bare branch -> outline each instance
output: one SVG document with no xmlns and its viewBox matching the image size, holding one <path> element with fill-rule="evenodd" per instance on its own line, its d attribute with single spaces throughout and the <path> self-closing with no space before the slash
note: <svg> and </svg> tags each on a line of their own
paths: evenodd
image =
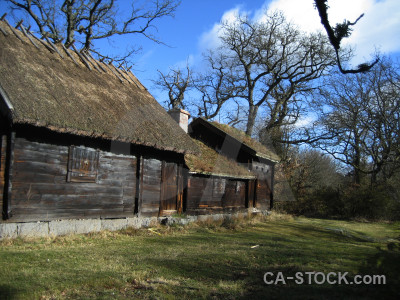
<svg viewBox="0 0 400 300">
<path fill-rule="evenodd" d="M 372 63 L 365 63 L 361 64 L 355 69 L 345 69 L 342 67 L 341 60 L 339 52 L 341 43 L 344 38 L 348 38 L 351 34 L 352 30 L 350 26 L 354 26 L 365 14 L 361 14 L 354 23 L 346 20 L 342 23 L 336 25 L 333 29 L 330 24 L 328 18 L 328 9 L 327 0 L 314 0 L 315 7 L 317 8 L 320 17 L 321 23 L 324 27 L 327 34 L 330 42 L 333 47 L 336 53 L 337 63 L 339 69 L 341 73 L 346 74 L 353 74 L 365 72 L 369 71 L 372 67 L 378 63 L 379 59 L 380 58 L 376 58 Z"/>
</svg>

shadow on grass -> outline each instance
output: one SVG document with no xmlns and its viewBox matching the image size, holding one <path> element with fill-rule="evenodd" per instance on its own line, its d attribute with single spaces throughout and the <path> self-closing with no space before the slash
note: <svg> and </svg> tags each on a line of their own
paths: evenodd
<svg viewBox="0 0 400 300">
<path fill-rule="evenodd" d="M 325 276 L 329 269 L 330 257 L 334 260 L 337 256 L 347 260 L 354 260 L 356 255 L 361 255 L 360 260 L 372 253 L 367 240 L 353 235 L 345 235 L 312 226 L 293 224 L 275 224 L 274 233 L 266 237 L 264 232 L 216 234 L 209 233 L 205 236 L 199 233 L 188 236 L 181 237 L 179 243 L 193 245 L 193 249 L 197 249 L 196 245 L 211 243 L 213 247 L 203 252 L 190 253 L 170 259 L 154 257 L 148 260 L 149 264 L 169 270 L 170 275 L 176 278 L 186 278 L 193 282 L 200 282 L 206 285 L 218 287 L 206 292 L 208 297 L 223 299 L 328 299 L 374 299 L 378 298 L 393 299 L 399 296 L 400 286 L 399 269 L 399 252 L 381 251 L 367 260 L 357 274 L 364 275 L 387 274 L 388 281 L 386 285 L 350 284 L 354 279 L 355 274 L 348 274 L 349 284 L 319 284 L 315 282 L 298 284 L 292 279 L 276 284 L 266 284 L 263 280 L 265 272 L 281 273 L 286 277 L 295 277 L 296 273 L 300 273 L 304 276 L 306 271 L 324 272 L 324 270 L 314 270 L 306 266 L 303 269 L 302 264 L 321 259 L 317 256 L 322 255 L 321 268 L 326 268 Z M 314 245 L 322 248 L 323 254 L 316 248 L 303 249 L 301 241 L 304 236 L 307 240 L 308 245 L 312 236 Z M 218 288 L 219 283 L 236 283 L 241 289 Z M 331 241 L 341 242 L 340 249 L 332 246 Z M 357 242 L 357 246 L 351 249 L 346 245 Z M 298 240 L 289 239 L 286 235 L 297 236 Z M 294 260 L 297 256 L 305 257 L 298 261 Z M 254 249 L 250 249 L 253 244 L 259 245 Z M 365 242 L 367 247 L 358 247 Z M 232 249 L 228 243 L 236 245 Z M 343 266 L 343 274 L 348 266 Z"/>
<path fill-rule="evenodd" d="M 364 265 L 359 269 L 359 274 L 372 275 L 384 275 L 386 281 L 384 293 L 388 296 L 393 296 L 393 299 L 400 299 L 400 250 L 398 249 L 394 251 L 390 250 L 382 249 L 378 246 L 378 253 L 366 260 Z"/>
<path fill-rule="evenodd" d="M 0 284 L 0 299 L 3 300 L 11 300 L 18 299 L 17 292 L 15 289 L 9 286 L 4 285 Z"/>
</svg>

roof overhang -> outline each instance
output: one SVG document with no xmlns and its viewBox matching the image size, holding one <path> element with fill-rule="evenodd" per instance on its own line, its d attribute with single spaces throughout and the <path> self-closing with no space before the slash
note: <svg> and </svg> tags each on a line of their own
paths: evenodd
<svg viewBox="0 0 400 300">
<path fill-rule="evenodd" d="M 279 162 L 279 160 L 275 160 L 270 157 L 269 156 L 262 153 L 258 152 L 252 148 L 228 133 L 215 126 L 206 120 L 200 117 L 192 121 L 192 122 L 189 126 L 190 129 L 193 126 L 198 126 L 196 125 L 200 124 L 207 128 L 211 130 L 219 136 L 223 138 L 229 137 L 230 140 L 235 142 L 240 148 L 242 150 L 250 155 L 272 163 L 275 164 Z"/>
</svg>

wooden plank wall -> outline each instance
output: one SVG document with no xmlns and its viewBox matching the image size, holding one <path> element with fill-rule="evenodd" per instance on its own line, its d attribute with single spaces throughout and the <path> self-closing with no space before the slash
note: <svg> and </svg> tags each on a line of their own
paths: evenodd
<svg viewBox="0 0 400 300">
<path fill-rule="evenodd" d="M 173 213 L 177 213 L 178 188 L 178 176 L 182 176 L 182 172 L 180 172 L 178 164 L 173 162 L 168 162 L 164 161 L 162 164 L 162 170 L 161 175 L 162 177 L 161 188 L 160 211 L 159 216 L 166 215 L 172 215 Z"/>
<path fill-rule="evenodd" d="M 255 207 L 259 209 L 265 210 L 270 209 L 271 190 L 270 189 L 267 180 L 263 179 L 259 179 L 256 183 L 256 200 Z"/>
<path fill-rule="evenodd" d="M 161 169 L 162 163 L 160 160 L 149 158 L 143 158 L 141 165 L 141 177 L 140 204 L 139 212 L 141 216 L 150 217 L 159 215 L 160 205 L 161 181 Z"/>
<path fill-rule="evenodd" d="M 255 207 L 259 209 L 265 210 L 270 209 L 271 201 L 271 190 L 272 178 L 273 174 L 272 169 L 273 167 L 270 165 L 258 162 L 253 162 L 253 170 L 257 175 L 256 188 Z"/>
<path fill-rule="evenodd" d="M 248 181 L 247 194 L 248 204 L 248 208 L 252 208 L 255 207 L 255 191 L 256 185 L 255 187 L 256 181 L 254 180 L 250 180 Z"/>
<path fill-rule="evenodd" d="M 1 137 L 0 135 L 0 209 L 3 213 L 4 206 L 3 201 L 5 182 L 5 177 L 6 161 L 7 141 L 7 137 L 6 135 L 2 135 Z"/>
<path fill-rule="evenodd" d="M 115 217 L 132 216 L 134 210 L 136 179 L 136 158 L 132 156 L 115 155 L 111 153 L 100 151 L 98 175 L 97 182 L 91 183 L 85 183 L 67 182 L 68 146 L 54 145 L 29 141 L 23 138 L 15 138 L 12 193 L 11 206 L 12 216 L 11 220 L 17 221 L 47 220 L 69 218 L 106 217 Z"/>
<path fill-rule="evenodd" d="M 229 180 L 226 185 L 226 188 L 225 193 L 223 199 L 223 204 L 222 204 L 224 208 L 245 208 L 246 190 L 246 183 L 245 181 L 235 180 Z"/>
<path fill-rule="evenodd" d="M 206 177 L 193 175 L 189 175 L 188 181 L 186 205 L 188 214 L 205 214 L 220 213 L 226 211 L 245 209 L 246 207 L 246 188 L 247 180 L 236 180 L 227 178 L 215 177 Z"/>
</svg>

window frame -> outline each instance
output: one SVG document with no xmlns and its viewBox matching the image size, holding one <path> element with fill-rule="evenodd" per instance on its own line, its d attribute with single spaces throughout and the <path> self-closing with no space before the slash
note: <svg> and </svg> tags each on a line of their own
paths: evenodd
<svg viewBox="0 0 400 300">
<path fill-rule="evenodd" d="M 98 172 L 99 166 L 99 157 L 100 151 L 92 148 L 88 148 L 83 146 L 77 146 L 71 145 L 69 148 L 67 170 L 67 182 L 80 183 L 97 183 Z"/>
</svg>

